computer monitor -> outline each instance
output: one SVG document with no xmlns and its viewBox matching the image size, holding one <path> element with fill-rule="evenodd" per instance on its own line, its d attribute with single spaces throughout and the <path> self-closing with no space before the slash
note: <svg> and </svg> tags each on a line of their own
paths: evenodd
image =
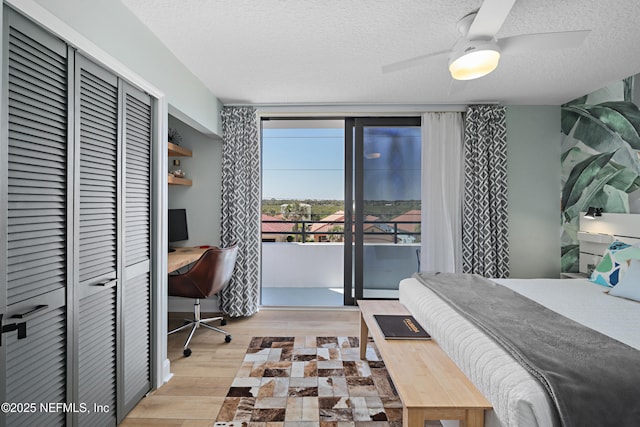
<svg viewBox="0 0 640 427">
<path fill-rule="evenodd" d="M 186 211 L 185 209 L 168 209 L 168 242 L 171 243 L 188 240 L 188 233 Z"/>
</svg>

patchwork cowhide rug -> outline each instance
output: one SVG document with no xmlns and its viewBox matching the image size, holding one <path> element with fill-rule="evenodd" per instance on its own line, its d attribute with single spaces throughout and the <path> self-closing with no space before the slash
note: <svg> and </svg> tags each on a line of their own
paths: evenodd
<svg viewBox="0 0 640 427">
<path fill-rule="evenodd" d="M 355 337 L 256 337 L 252 339 L 242 365 L 233 382 L 217 418 L 215 426 L 222 427 L 242 425 L 252 427 L 382 427 L 387 426 L 400 427 L 402 423 L 402 405 L 394 386 L 373 342 L 369 342 L 367 348 L 367 361 L 359 358 L 359 340 Z"/>
</svg>

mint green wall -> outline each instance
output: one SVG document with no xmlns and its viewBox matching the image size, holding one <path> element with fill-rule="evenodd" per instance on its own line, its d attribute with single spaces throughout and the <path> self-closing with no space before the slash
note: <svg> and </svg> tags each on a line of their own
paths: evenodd
<svg viewBox="0 0 640 427">
<path fill-rule="evenodd" d="M 193 181 L 192 186 L 171 185 L 168 189 L 168 208 L 185 208 L 187 212 L 189 232 L 189 240 L 181 242 L 178 246 L 220 245 L 222 158 L 222 141 L 210 137 L 199 132 L 170 115 L 169 120 L 169 127 L 178 131 L 182 139 L 181 146 L 193 151 L 193 157 L 168 157 L 168 170 L 180 169 L 186 173 L 186 177 Z M 173 166 L 174 159 L 180 160 L 180 166 Z"/>
<path fill-rule="evenodd" d="M 168 170 L 182 169 L 193 182 L 193 186 L 184 186 L 174 185 L 168 186 L 168 208 L 184 208 L 187 212 L 189 239 L 175 246 L 220 245 L 221 199 L 221 183 L 222 141 L 201 133 L 174 117 L 169 116 L 169 127 L 177 130 L 182 138 L 181 146 L 191 149 L 193 153 L 193 157 L 168 157 Z M 171 312 L 189 312 L 193 310 L 193 301 L 185 298 L 169 297 L 167 309 Z M 217 298 L 209 298 L 201 300 L 201 308 L 203 312 L 219 312 Z M 180 159 L 180 164 L 179 168 L 173 165 L 173 159 Z"/>
<path fill-rule="evenodd" d="M 507 106 L 506 113 L 508 153 L 509 229 L 511 277 L 518 278 L 548 277 L 558 279 L 560 272 L 560 226 L 558 222 L 560 207 L 560 163 L 561 151 L 560 106 Z"/>
<path fill-rule="evenodd" d="M 40 5 L 101 49 L 166 94 L 170 113 L 184 121 L 188 121 L 189 125 L 207 134 L 222 135 L 220 119 L 221 103 L 142 23 L 118 0 L 34 0 Z M 26 0 L 10 0 L 19 10 L 21 5 L 27 6 L 33 2 Z"/>
</svg>

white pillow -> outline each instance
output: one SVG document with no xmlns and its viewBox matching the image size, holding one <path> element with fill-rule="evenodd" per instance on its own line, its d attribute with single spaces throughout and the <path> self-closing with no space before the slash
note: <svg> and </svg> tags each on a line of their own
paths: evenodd
<svg viewBox="0 0 640 427">
<path fill-rule="evenodd" d="M 610 295 L 634 300 L 640 302 L 640 260 L 636 259 L 632 259 L 629 267 L 616 286 L 609 291 Z"/>
<path fill-rule="evenodd" d="M 627 262 L 633 259 L 640 259 L 640 244 L 635 244 L 635 245 L 622 249 L 614 254 L 613 256 L 616 261 L 621 264 L 624 262 Z"/>
</svg>

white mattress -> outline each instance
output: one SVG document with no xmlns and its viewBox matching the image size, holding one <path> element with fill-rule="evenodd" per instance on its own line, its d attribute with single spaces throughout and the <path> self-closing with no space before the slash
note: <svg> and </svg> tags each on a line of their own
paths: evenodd
<svg viewBox="0 0 640 427">
<path fill-rule="evenodd" d="M 538 381 L 497 344 L 454 310 L 416 279 L 403 279 L 400 284 L 400 300 L 420 323 L 429 331 L 434 339 L 493 405 L 494 410 L 486 413 L 485 425 L 489 427 L 497 426 L 546 427 L 558 425 L 551 401 Z M 605 288 L 582 279 L 495 279 L 494 281 L 510 288 L 571 319 L 640 350 L 640 333 L 637 326 L 640 322 L 640 303 L 605 295 Z"/>
</svg>

